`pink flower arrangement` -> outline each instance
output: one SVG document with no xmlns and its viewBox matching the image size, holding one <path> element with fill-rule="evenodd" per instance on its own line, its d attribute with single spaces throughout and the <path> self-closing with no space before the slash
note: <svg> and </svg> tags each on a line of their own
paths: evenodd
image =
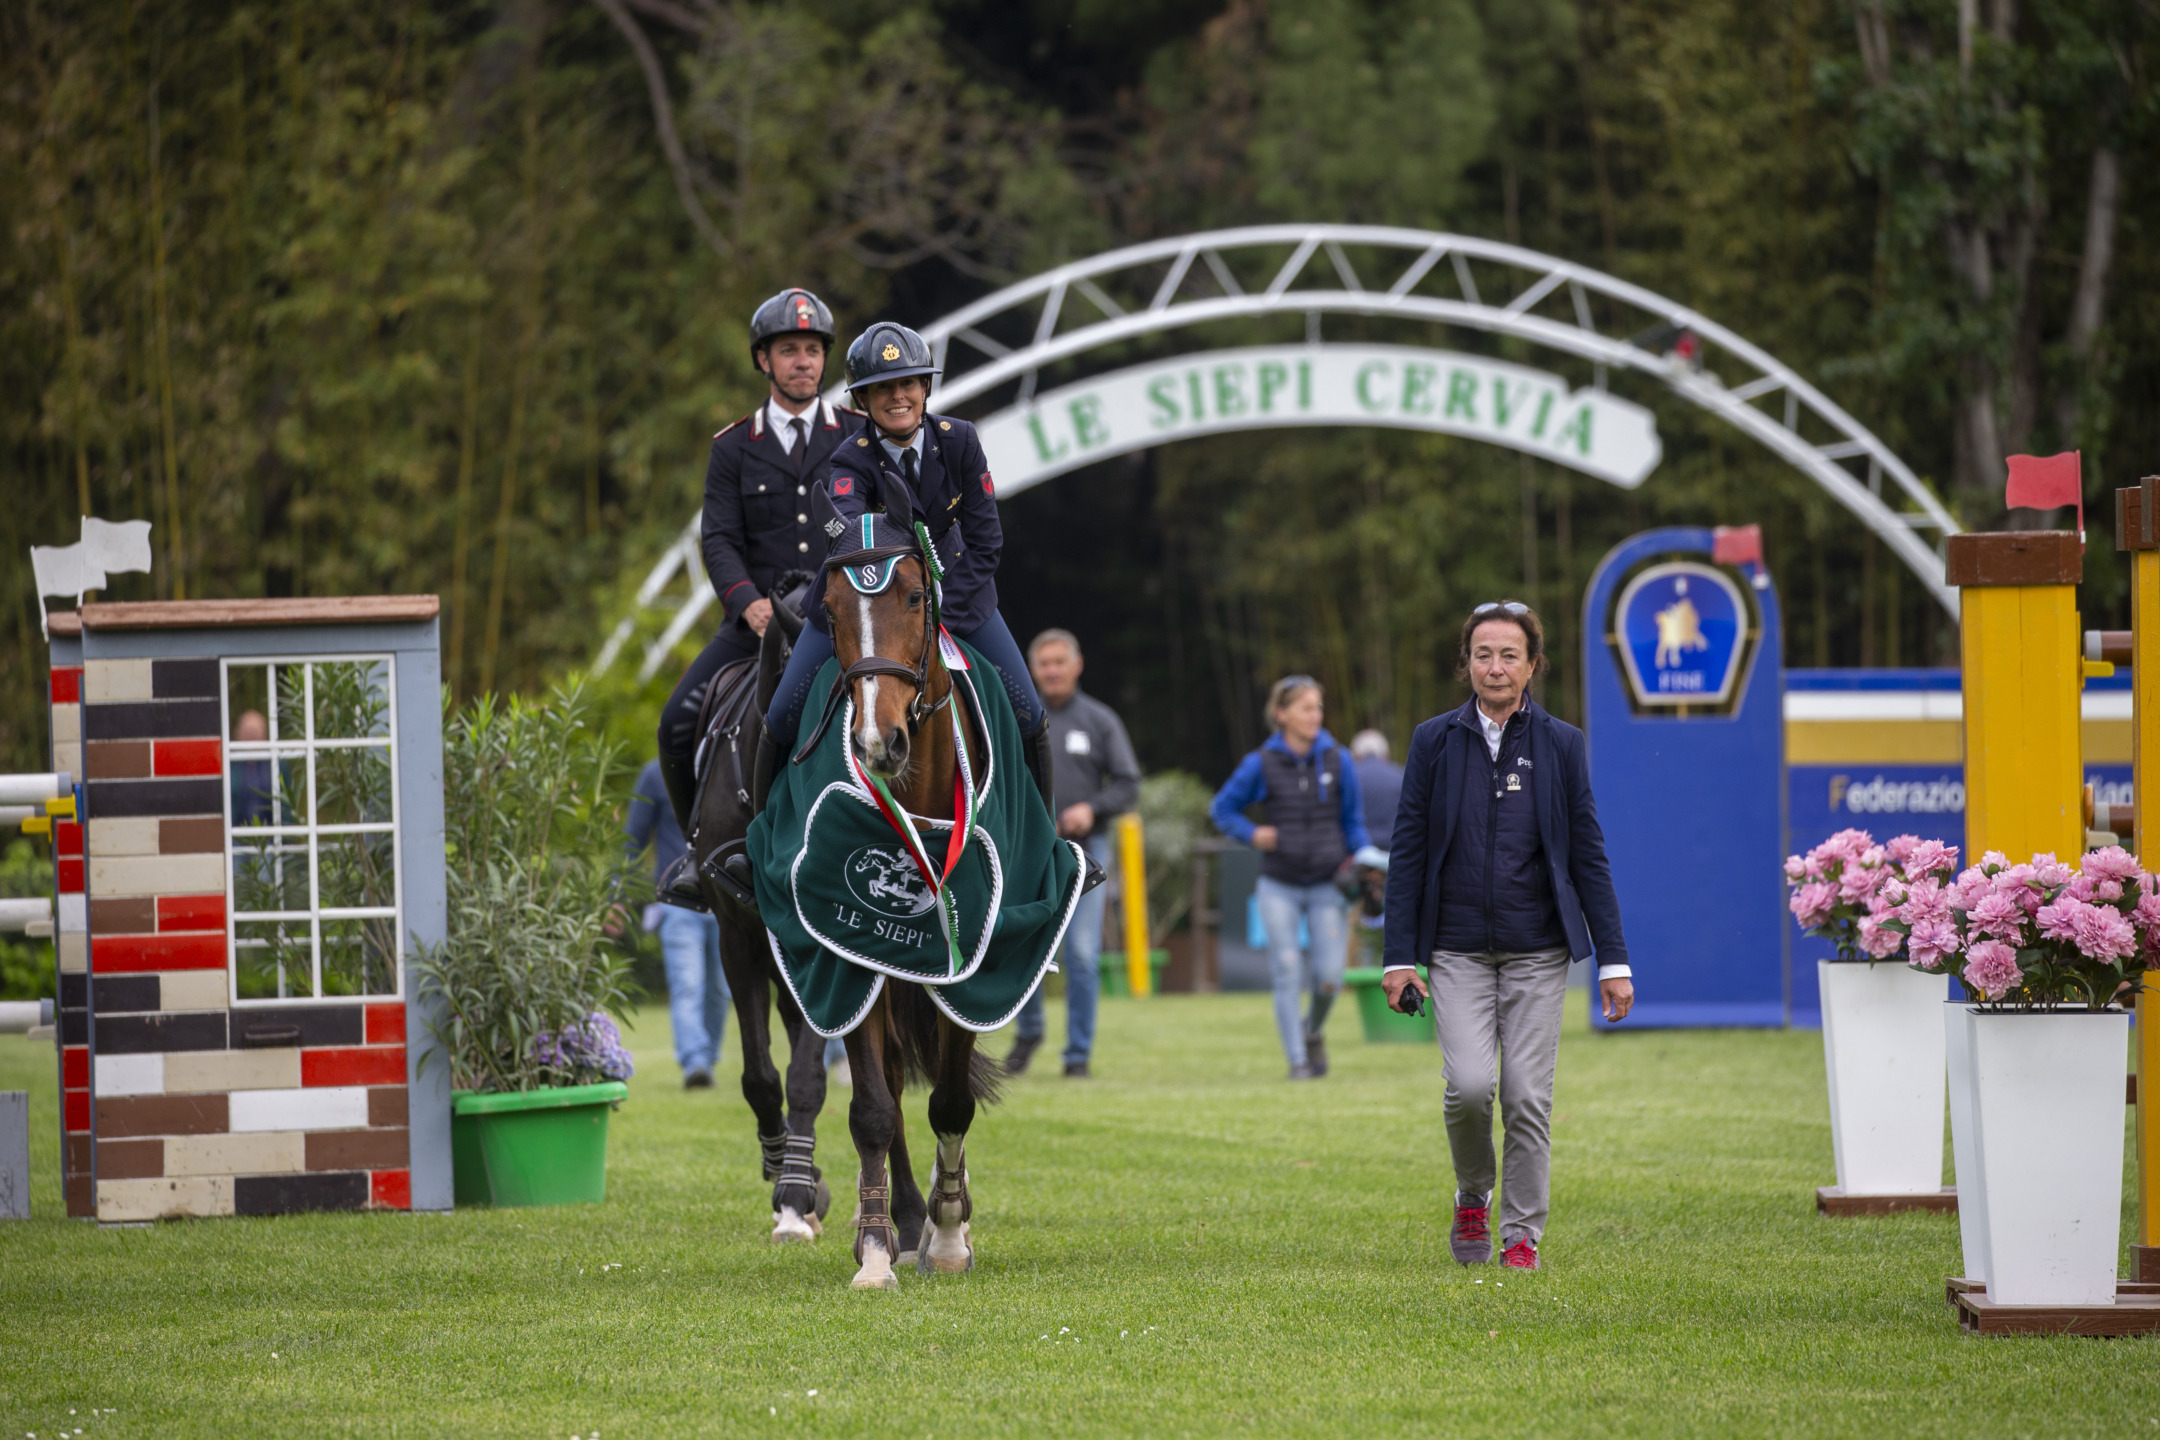
<svg viewBox="0 0 2160 1440">
<path fill-rule="evenodd" d="M 1991 1005 L 2022 1009 L 2052 1009 L 2077 1002 L 2092 1010 L 2104 1009 L 2147 968 L 2160 963 L 2160 884 L 2120 847 L 2112 846 L 2086 854 L 2077 869 L 2046 852 L 2014 866 L 2000 852 L 1989 852 L 1947 886 L 1941 897 L 1946 914 L 1913 925 L 1909 938 L 1910 964 L 1957 974 L 1970 992 Z"/>
<path fill-rule="evenodd" d="M 1922 936 L 1918 950 L 1936 958 L 1945 952 L 1952 905 L 1947 891 L 1956 873 L 1957 849 L 1913 835 L 1901 835 L 1880 846 L 1864 831 L 1847 828 L 1803 854 L 1788 857 L 1783 868 L 1793 891 L 1788 907 L 1805 931 L 1833 941 L 1841 961 L 1881 961 L 1905 954 L 1917 929 Z"/>
</svg>

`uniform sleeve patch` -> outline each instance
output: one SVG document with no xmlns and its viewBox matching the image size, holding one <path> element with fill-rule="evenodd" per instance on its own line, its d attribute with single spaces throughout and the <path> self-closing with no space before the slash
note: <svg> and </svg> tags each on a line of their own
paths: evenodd
<svg viewBox="0 0 2160 1440">
<path fill-rule="evenodd" d="M 982 489 L 985 494 L 994 496 L 994 483 L 990 472 L 983 472 L 981 479 Z"/>
<path fill-rule="evenodd" d="M 839 476 L 834 478 L 833 487 L 833 492 L 837 497 L 852 494 L 853 480 L 851 476 Z"/>
</svg>

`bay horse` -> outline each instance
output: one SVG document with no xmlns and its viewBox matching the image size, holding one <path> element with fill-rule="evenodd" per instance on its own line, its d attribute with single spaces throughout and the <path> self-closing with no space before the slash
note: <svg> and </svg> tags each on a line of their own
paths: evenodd
<svg viewBox="0 0 2160 1440">
<path fill-rule="evenodd" d="M 895 1264 L 912 1254 L 922 1273 L 969 1271 L 975 1262 L 964 1142 L 979 1103 L 995 1102 L 1002 1068 L 976 1048 L 976 1033 L 945 1016 L 921 985 L 889 978 L 866 1016 L 845 1038 L 854 1086 L 848 1124 L 860 1158 L 854 1288 L 898 1288 Z M 885 554 L 875 550 L 827 559 L 825 595 L 853 723 L 846 742 L 859 766 L 885 783 L 894 801 L 919 818 L 952 820 L 959 744 L 967 744 L 972 758 L 986 752 L 979 727 L 959 701 L 939 649 L 927 566 L 919 551 L 890 547 L 898 559 L 892 582 L 874 595 L 856 592 L 839 570 Z M 929 1079 L 928 1119 L 936 1141 L 929 1197 L 917 1188 L 907 1151 L 900 1097 L 909 1076 Z M 958 706 L 965 722 L 959 726 L 924 723 L 947 706 Z"/>
<path fill-rule="evenodd" d="M 828 1092 L 823 1039 L 808 1025 L 788 988 L 781 983 L 752 894 L 731 868 L 755 812 L 752 760 L 759 752 L 764 713 L 792 642 L 804 626 L 799 600 L 816 581 L 796 571 L 774 587 L 774 613 L 754 669 L 748 660 L 722 670 L 713 680 L 699 728 L 701 744 L 709 748 L 687 839 L 709 907 L 718 923 L 721 961 L 736 1011 L 743 1067 L 742 1092 L 754 1115 L 760 1144 L 762 1177 L 772 1183 L 772 1242 L 813 1242 L 821 1233 L 832 1196 L 815 1161 L 815 1128 Z M 784 1077 L 772 1060 L 771 1016 L 775 1002 L 791 1049 Z"/>
</svg>

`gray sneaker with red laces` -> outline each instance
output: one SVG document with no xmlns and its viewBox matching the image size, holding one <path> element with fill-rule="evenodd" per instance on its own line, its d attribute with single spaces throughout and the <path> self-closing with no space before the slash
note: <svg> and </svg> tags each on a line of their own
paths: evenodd
<svg viewBox="0 0 2160 1440">
<path fill-rule="evenodd" d="M 1505 1245 L 1502 1254 L 1503 1267 L 1524 1270 L 1536 1270 L 1541 1269 L 1536 1241 L 1526 1236 L 1519 1236 L 1511 1242 Z"/>
<path fill-rule="evenodd" d="M 1490 1263 L 1492 1248 L 1489 1224 L 1489 1198 L 1459 1193 L 1455 1208 L 1455 1220 L 1450 1242 L 1453 1258 L 1465 1266 Z"/>
</svg>

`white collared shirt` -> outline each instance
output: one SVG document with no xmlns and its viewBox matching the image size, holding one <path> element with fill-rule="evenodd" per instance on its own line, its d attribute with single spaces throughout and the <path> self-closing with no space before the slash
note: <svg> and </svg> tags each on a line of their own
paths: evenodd
<svg viewBox="0 0 2160 1440">
<path fill-rule="evenodd" d="M 791 424 L 799 419 L 805 425 L 805 433 L 821 421 L 821 402 L 815 399 L 799 416 L 792 414 L 782 407 L 776 396 L 767 401 L 767 425 L 778 440 L 785 454 L 791 454 L 794 435 Z"/>
<path fill-rule="evenodd" d="M 1480 705 L 1474 707 L 1491 759 L 1497 761 L 1505 729 L 1505 721 L 1494 721 Z M 1598 980 L 1614 978 L 1631 978 L 1632 972 L 1630 964 L 1599 965 Z M 1399 969 L 1415 969 L 1413 965 L 1399 964 L 1386 967 L 1389 971 Z M 1510 711 L 1509 718 L 1520 711 Z"/>
<path fill-rule="evenodd" d="M 924 427 L 920 425 L 906 445 L 895 444 L 881 429 L 878 433 L 878 439 L 886 454 L 904 467 L 902 457 L 905 452 L 914 451 L 918 461 L 917 473 L 920 474 L 924 457 Z"/>
</svg>

